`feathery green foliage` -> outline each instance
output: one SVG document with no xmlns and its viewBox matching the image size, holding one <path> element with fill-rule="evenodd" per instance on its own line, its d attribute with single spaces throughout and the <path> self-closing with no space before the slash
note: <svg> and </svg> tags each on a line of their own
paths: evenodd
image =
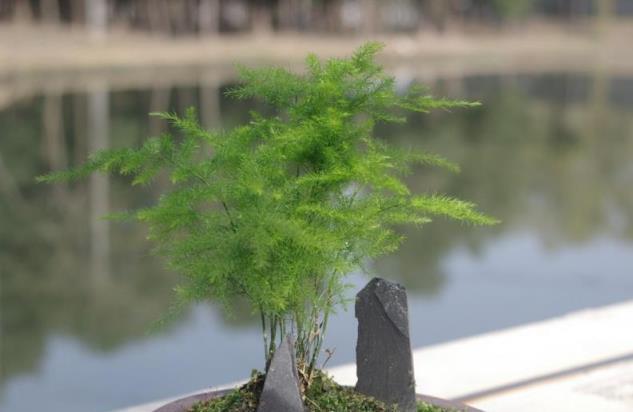
<svg viewBox="0 0 633 412">
<path fill-rule="evenodd" d="M 457 166 L 436 155 L 411 152 L 390 147 L 373 136 L 374 126 L 380 122 L 405 122 L 404 112 L 472 107 L 478 103 L 435 99 L 418 88 L 402 96 L 396 92 L 393 79 L 373 60 L 382 45 L 370 42 L 357 50 L 351 58 L 322 61 L 314 56 L 308 57 L 306 74 L 296 74 L 280 68 L 240 69 L 242 84 L 228 93 L 237 99 L 260 98 L 274 107 L 277 114 L 266 118 L 254 112 L 249 123 L 226 132 L 213 132 L 202 129 L 192 108 L 183 117 L 169 113 L 154 113 L 171 124 L 180 136 L 165 135 L 147 140 L 141 147 L 95 152 L 83 166 L 41 177 L 41 182 L 81 178 L 97 171 L 131 176 L 132 184 L 150 184 L 160 171 L 167 171 L 174 187 L 154 205 L 128 215 L 147 224 L 158 251 L 186 279 L 176 291 L 181 302 L 213 299 L 227 303 L 238 297 L 247 297 L 261 315 L 267 362 L 281 337 L 291 332 L 296 338 L 297 358 L 309 380 L 320 350 L 330 311 L 343 300 L 344 276 L 370 258 L 396 250 L 402 239 L 391 226 L 410 222 L 421 226 L 437 215 L 474 224 L 492 224 L 494 220 L 476 211 L 472 204 L 444 196 L 411 193 L 402 179 L 414 165 L 438 166 L 457 172 Z"/>
</svg>

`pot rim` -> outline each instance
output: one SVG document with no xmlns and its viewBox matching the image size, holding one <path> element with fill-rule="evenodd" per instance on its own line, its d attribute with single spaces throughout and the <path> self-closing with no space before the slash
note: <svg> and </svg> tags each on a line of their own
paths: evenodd
<svg viewBox="0 0 633 412">
<path fill-rule="evenodd" d="M 188 396 L 174 401 L 164 405 L 153 411 L 154 412 L 185 412 L 196 403 L 209 400 L 226 395 L 233 391 L 236 387 L 231 389 L 229 389 L 210 391 Z M 455 412 L 484 412 L 480 410 L 459 402 L 447 400 L 422 394 L 416 394 L 416 399 L 435 406 L 457 410 Z"/>
</svg>

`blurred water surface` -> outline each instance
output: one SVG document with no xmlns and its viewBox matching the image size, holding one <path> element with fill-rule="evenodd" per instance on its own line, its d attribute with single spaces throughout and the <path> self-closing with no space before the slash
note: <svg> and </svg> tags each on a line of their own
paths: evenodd
<svg viewBox="0 0 633 412">
<path fill-rule="evenodd" d="M 262 368 L 263 352 L 258 324 L 239 303 L 233 317 L 227 318 L 213 304 L 191 307 L 182 318 L 159 332 L 148 334 L 148 328 L 168 306 L 178 276 L 164 269 L 159 258 L 151 255 L 142 226 L 104 222 L 99 217 L 112 211 L 148 205 L 165 186 L 160 182 L 147 188 L 130 190 L 123 179 L 96 176 L 78 184 L 51 186 L 35 185 L 33 176 L 81 162 L 94 149 L 134 145 L 165 130 L 164 124 L 146 114 L 153 111 L 182 111 L 189 106 L 198 106 L 203 124 L 209 128 L 230 127 L 248 119 L 249 109 L 268 110 L 256 102 L 234 102 L 222 94 L 235 80 L 210 68 L 192 82 L 168 82 L 160 71 L 113 86 L 105 80 L 72 87 L 37 87 L 27 80 L 0 102 L 0 411 L 103 411 L 242 379 L 254 368 Z M 421 80 L 437 95 L 481 100 L 484 106 L 474 110 L 412 116 L 406 125 L 379 127 L 378 134 L 394 144 L 436 152 L 462 165 L 461 175 L 420 168 L 407 179 L 414 190 L 446 193 L 473 201 L 504 222 L 493 228 L 475 228 L 438 220 L 422 229 L 400 228 L 407 239 L 399 252 L 373 263 L 369 269 L 376 274 L 403 283 L 409 289 L 413 345 L 419 347 L 555 316 L 570 311 L 632 299 L 633 287 L 633 76 L 585 70 L 457 76 L 453 75 L 423 76 L 407 68 L 398 71 L 398 85 L 404 89 Z M 330 365 L 354 361 L 355 327 L 353 312 L 340 311 L 331 323 L 327 347 L 337 349 Z M 363 274 L 351 274 L 350 297 L 367 281 Z"/>
</svg>

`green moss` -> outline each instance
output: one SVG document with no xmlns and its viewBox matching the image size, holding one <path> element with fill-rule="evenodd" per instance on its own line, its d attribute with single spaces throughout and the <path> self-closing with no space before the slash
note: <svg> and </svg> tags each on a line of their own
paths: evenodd
<svg viewBox="0 0 633 412">
<path fill-rule="evenodd" d="M 306 407 L 309 412 L 397 412 L 396 407 L 391 407 L 373 398 L 359 393 L 348 387 L 342 386 L 336 383 L 323 372 L 317 371 L 310 385 L 304 394 Z M 255 373 L 249 382 L 224 397 L 196 404 L 188 412 L 255 412 L 260 394 L 263 387 L 264 376 L 259 373 Z M 448 410 L 419 402 L 418 407 L 418 412 L 449 412 Z"/>
<path fill-rule="evenodd" d="M 259 373 L 254 373 L 248 382 L 234 391 L 223 397 L 204 402 L 200 402 L 192 407 L 188 412 L 255 412 L 256 410 L 260 394 L 262 390 L 264 381 L 264 375 Z"/>
</svg>

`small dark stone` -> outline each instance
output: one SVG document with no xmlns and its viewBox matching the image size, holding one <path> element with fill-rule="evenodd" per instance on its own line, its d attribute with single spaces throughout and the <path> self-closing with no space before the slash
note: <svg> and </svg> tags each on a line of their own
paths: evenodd
<svg viewBox="0 0 633 412">
<path fill-rule="evenodd" d="M 374 397 L 388 404 L 397 404 L 401 412 L 416 412 L 415 382 L 409 334 L 408 313 L 406 290 L 403 286 L 375 277 L 356 295 L 355 313 L 358 323 L 358 337 L 356 349 L 357 373 L 357 391 Z"/>
<path fill-rule="evenodd" d="M 256 412 L 304 412 L 305 410 L 301 397 L 300 390 L 299 379 L 297 371 L 294 349 L 294 345 L 290 336 L 287 336 L 282 342 L 275 352 L 265 378 L 264 386 Z"/>
</svg>

